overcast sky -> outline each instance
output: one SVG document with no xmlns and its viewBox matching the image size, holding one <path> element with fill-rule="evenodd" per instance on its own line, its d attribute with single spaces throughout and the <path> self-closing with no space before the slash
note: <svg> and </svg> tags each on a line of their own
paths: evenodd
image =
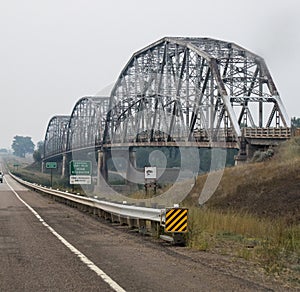
<svg viewBox="0 0 300 292">
<path fill-rule="evenodd" d="M 298 91 L 300 80 L 300 56 L 298 52 L 300 48 L 300 0 L 253 0 L 249 1 L 233 0 L 186 0 L 182 1 L 172 0 L 153 0 L 149 1 L 135 0 L 106 1 L 94 0 L 0 0 L 0 88 L 1 92 L 0 115 L 1 119 L 0 138 L 0 148 L 10 148 L 14 135 L 30 136 L 35 144 L 44 139 L 47 124 L 52 116 L 61 114 L 70 115 L 73 107 L 80 97 L 95 94 L 116 80 L 118 75 L 134 52 L 165 36 L 181 36 L 210 37 L 234 42 L 256 53 L 264 58 L 270 70 L 290 117 L 295 116 L 300 117 L 300 97 Z"/>
</svg>

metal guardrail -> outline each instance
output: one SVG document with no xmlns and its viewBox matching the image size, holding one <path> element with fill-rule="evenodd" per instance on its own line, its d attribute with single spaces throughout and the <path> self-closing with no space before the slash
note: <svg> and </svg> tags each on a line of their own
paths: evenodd
<svg viewBox="0 0 300 292">
<path fill-rule="evenodd" d="M 118 216 L 125 219 L 131 219 L 144 220 L 154 222 L 156 222 L 160 224 L 165 221 L 165 215 L 166 209 L 159 209 L 122 204 L 99 200 L 95 199 L 72 194 L 58 190 L 51 189 L 46 187 L 40 186 L 36 184 L 27 182 L 21 179 L 10 173 L 11 176 L 17 181 L 23 185 L 28 187 L 36 191 L 39 191 L 58 198 L 84 206 L 91 208 L 96 209 L 107 212 L 114 216 Z"/>
<path fill-rule="evenodd" d="M 159 209 L 116 203 L 89 198 L 57 190 L 51 189 L 32 183 L 27 182 L 10 173 L 9 173 L 16 181 L 29 188 L 34 190 L 51 196 L 68 205 L 74 206 L 114 222 L 118 222 L 122 224 L 126 224 L 131 227 L 138 227 L 140 232 L 144 234 L 147 232 L 147 226 L 146 222 L 150 222 L 151 234 L 161 238 L 162 239 L 176 245 L 186 245 L 186 239 L 183 233 L 187 231 L 187 214 L 183 214 L 186 216 L 181 216 L 181 214 L 173 220 L 172 216 L 170 223 L 175 229 L 171 231 L 173 236 L 163 235 L 161 233 L 161 227 L 165 227 L 166 232 L 166 209 Z M 177 215 L 177 210 L 181 211 L 181 208 L 174 207 Z M 177 225 L 179 225 L 185 230 L 177 229 Z M 172 209 L 168 209 L 168 211 L 173 211 Z"/>
</svg>

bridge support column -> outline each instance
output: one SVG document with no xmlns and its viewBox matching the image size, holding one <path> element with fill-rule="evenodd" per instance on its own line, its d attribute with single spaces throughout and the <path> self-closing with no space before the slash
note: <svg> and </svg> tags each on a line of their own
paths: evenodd
<svg viewBox="0 0 300 292">
<path fill-rule="evenodd" d="M 127 170 L 126 177 L 126 181 L 127 185 L 129 185 L 132 190 L 137 186 L 135 182 L 135 172 L 137 167 L 136 162 L 136 149 L 135 151 L 133 147 L 130 147 L 129 150 L 129 158 Z"/>
<path fill-rule="evenodd" d="M 45 169 L 45 163 L 46 162 L 42 161 L 41 168 L 41 172 L 44 173 Z"/>
<path fill-rule="evenodd" d="M 247 161 L 247 155 L 241 155 L 239 154 L 235 156 L 235 165 L 241 165 L 246 163 Z"/>
<path fill-rule="evenodd" d="M 107 182 L 108 178 L 107 160 L 107 152 L 102 150 L 99 150 L 98 152 L 98 156 L 97 173 L 97 185 L 100 186 L 103 179 Z"/>
<path fill-rule="evenodd" d="M 63 154 L 62 163 L 62 169 L 61 178 L 64 178 L 66 176 L 66 172 L 67 158 L 67 154 Z"/>
<path fill-rule="evenodd" d="M 239 152 L 238 153 L 235 157 L 235 165 L 239 165 L 243 164 L 247 162 L 248 155 L 247 154 L 247 145 L 246 141 L 244 137 L 241 137 L 240 146 Z"/>
</svg>

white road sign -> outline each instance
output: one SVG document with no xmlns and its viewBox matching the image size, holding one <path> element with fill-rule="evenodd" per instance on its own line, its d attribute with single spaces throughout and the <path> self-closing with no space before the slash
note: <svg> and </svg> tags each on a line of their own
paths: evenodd
<svg viewBox="0 0 300 292">
<path fill-rule="evenodd" d="M 157 171 L 156 167 L 145 167 L 145 179 L 156 179 L 157 177 Z"/>
<path fill-rule="evenodd" d="M 91 184 L 91 176 L 85 175 L 71 175 L 70 178 L 70 184 Z"/>
</svg>

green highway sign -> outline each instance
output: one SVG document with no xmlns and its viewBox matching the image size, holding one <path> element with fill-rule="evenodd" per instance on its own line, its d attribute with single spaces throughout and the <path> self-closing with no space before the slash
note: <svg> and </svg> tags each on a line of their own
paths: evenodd
<svg viewBox="0 0 300 292">
<path fill-rule="evenodd" d="M 46 162 L 46 168 L 49 169 L 56 169 L 57 167 L 57 163 L 55 162 Z"/>
<path fill-rule="evenodd" d="M 76 175 L 74 176 L 83 175 L 91 175 L 91 161 L 84 161 L 76 160 L 72 160 L 70 163 L 70 174 L 71 176 Z"/>
</svg>

